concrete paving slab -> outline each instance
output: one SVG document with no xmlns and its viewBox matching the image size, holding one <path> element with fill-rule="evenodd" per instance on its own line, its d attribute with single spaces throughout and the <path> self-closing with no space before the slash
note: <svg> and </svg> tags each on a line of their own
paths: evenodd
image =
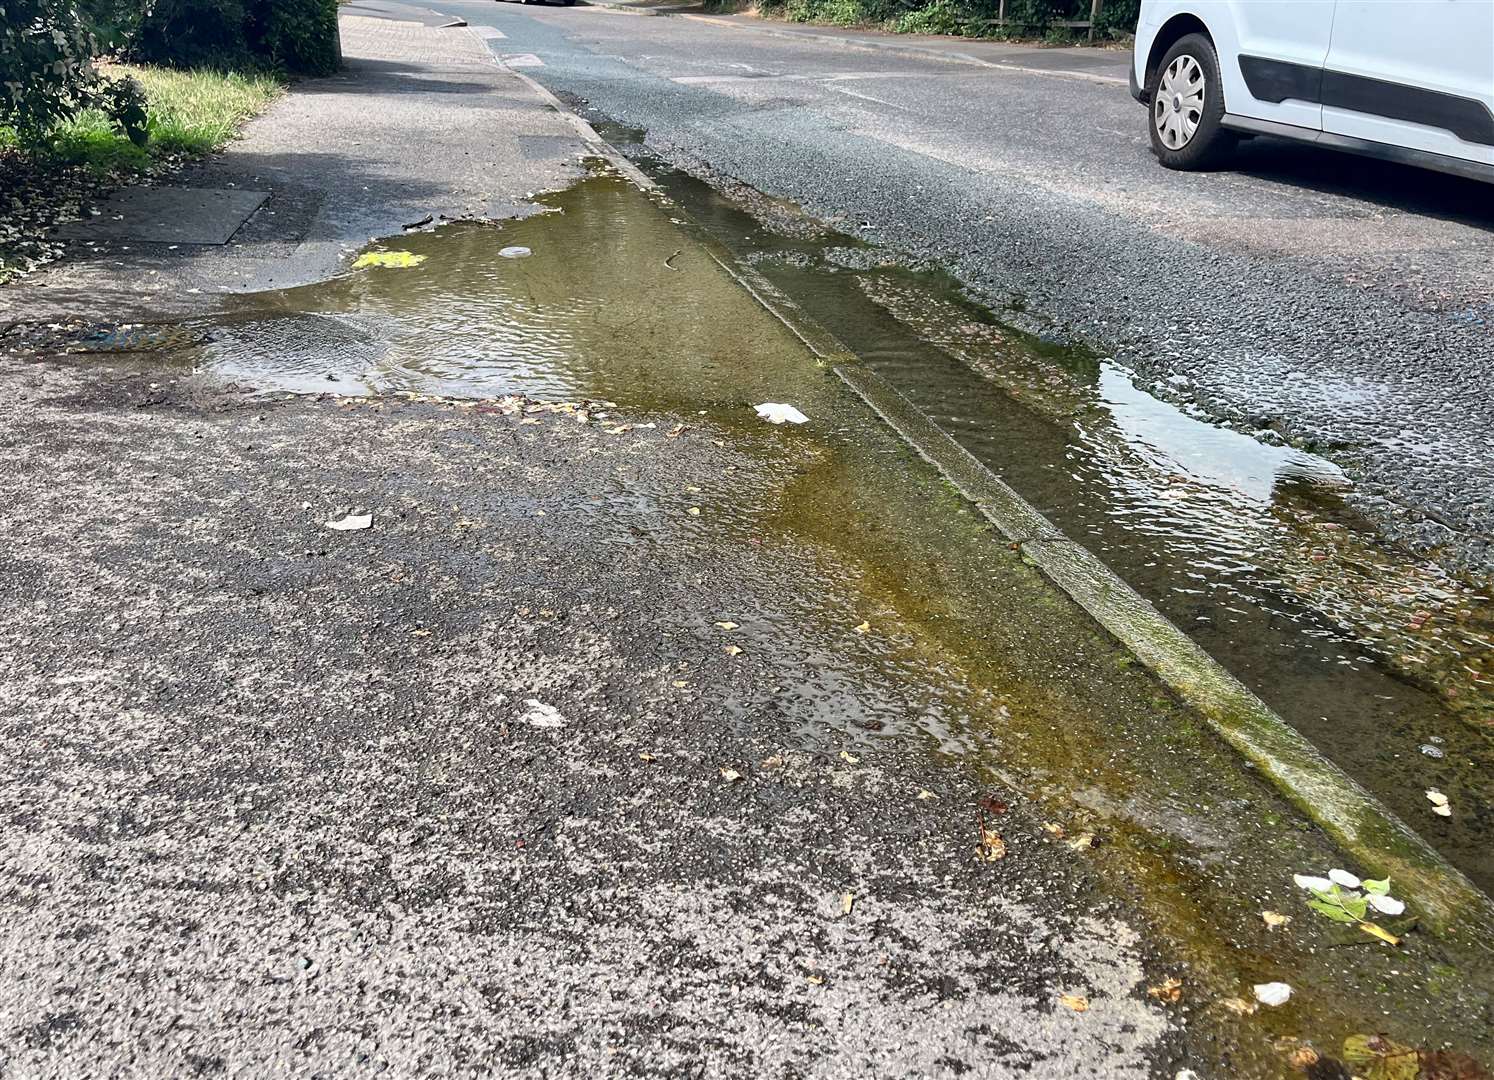
<svg viewBox="0 0 1494 1080">
<path fill-rule="evenodd" d="M 268 192 L 237 189 L 159 187 L 124 188 L 101 204 L 99 216 L 61 226 L 55 233 L 58 238 L 103 241 L 128 241 L 208 245 L 224 245 L 266 199 Z"/>
</svg>

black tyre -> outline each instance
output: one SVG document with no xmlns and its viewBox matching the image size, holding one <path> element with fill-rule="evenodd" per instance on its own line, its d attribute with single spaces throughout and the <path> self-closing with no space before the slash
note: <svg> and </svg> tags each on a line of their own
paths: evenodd
<svg viewBox="0 0 1494 1080">
<path fill-rule="evenodd" d="M 1225 108 L 1217 54 L 1211 41 L 1203 34 L 1189 34 L 1178 40 L 1165 54 L 1152 81 L 1148 127 L 1153 151 L 1165 167 L 1180 170 L 1199 170 L 1214 166 L 1232 149 L 1236 141 L 1233 133 L 1220 127 Z"/>
</svg>

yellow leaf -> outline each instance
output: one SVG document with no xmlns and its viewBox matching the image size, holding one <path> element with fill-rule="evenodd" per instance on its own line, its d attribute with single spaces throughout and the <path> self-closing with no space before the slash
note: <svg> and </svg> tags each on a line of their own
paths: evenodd
<svg viewBox="0 0 1494 1080">
<path fill-rule="evenodd" d="M 730 631 L 738 628 L 738 624 L 730 621 L 719 621 L 715 623 L 716 627 L 724 631 Z"/>
<path fill-rule="evenodd" d="M 1081 1013 L 1088 1011 L 1090 1004 L 1088 998 L 1082 995 L 1063 994 L 1059 999 L 1062 1004 L 1076 1012 Z"/>
<path fill-rule="evenodd" d="M 855 632 L 862 634 L 868 633 L 871 629 L 871 626 L 869 622 L 864 622 L 855 627 Z"/>
<path fill-rule="evenodd" d="M 845 751 L 841 751 L 839 755 L 840 758 L 847 763 L 853 765 L 859 763 L 859 758 Z"/>
<path fill-rule="evenodd" d="M 687 513 L 692 516 L 700 516 L 701 512 L 700 508 L 696 506 L 693 506 L 688 509 Z"/>
<path fill-rule="evenodd" d="M 982 827 L 978 857 L 982 861 L 993 862 L 1001 860 L 1007 853 L 1007 848 L 1004 840 L 998 832 Z"/>
<path fill-rule="evenodd" d="M 363 253 L 353 264 L 354 268 L 360 268 L 372 266 L 399 268 L 404 268 L 416 266 L 425 261 L 426 256 L 414 254 L 406 251 L 385 251 Z"/>
<path fill-rule="evenodd" d="M 1262 911 L 1261 916 L 1267 927 L 1272 929 L 1289 924 L 1292 920 L 1292 917 L 1273 911 Z"/>
<path fill-rule="evenodd" d="M 844 915 L 850 915 L 853 910 L 855 899 L 853 894 L 849 892 L 843 895 L 841 906 Z"/>
<path fill-rule="evenodd" d="M 1358 922 L 1359 928 L 1366 933 L 1392 946 L 1398 946 L 1401 939 L 1378 925 L 1367 921 Z"/>
<path fill-rule="evenodd" d="M 937 799 L 937 796 L 931 791 L 927 789 L 920 789 L 916 796 L 917 800 L 924 801 Z"/>
<path fill-rule="evenodd" d="M 735 770 L 728 767 L 721 767 L 719 771 L 722 778 L 729 783 L 738 781 L 742 778 L 742 774 Z"/>
<path fill-rule="evenodd" d="M 675 688 L 686 688 L 689 683 L 685 680 L 674 680 L 671 685 Z"/>
<path fill-rule="evenodd" d="M 1044 822 L 1042 826 L 1045 831 L 1056 838 L 1063 838 L 1065 835 L 1065 829 L 1061 824 L 1054 822 Z"/>
<path fill-rule="evenodd" d="M 1176 1002 L 1180 1000 L 1182 984 L 1181 980 L 1174 977 L 1170 977 L 1159 985 L 1148 987 L 1148 994 L 1155 999 L 1161 1001 Z"/>
<path fill-rule="evenodd" d="M 656 760 L 656 755 L 648 752 L 643 752 L 638 755 L 640 759 L 646 762 L 651 762 Z"/>
<path fill-rule="evenodd" d="M 743 651 L 739 646 L 733 645 L 724 646 L 724 653 L 732 657 L 738 655 Z"/>
</svg>

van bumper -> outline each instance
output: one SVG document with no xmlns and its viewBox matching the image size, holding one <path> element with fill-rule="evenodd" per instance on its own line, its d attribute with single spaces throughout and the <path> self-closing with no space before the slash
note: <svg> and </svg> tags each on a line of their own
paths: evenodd
<svg viewBox="0 0 1494 1080">
<path fill-rule="evenodd" d="M 1134 56 L 1128 72 L 1128 85 L 1131 96 L 1137 101 L 1143 104 L 1149 104 L 1149 96 L 1145 89 L 1140 86 L 1137 81 L 1135 60 Z"/>
</svg>

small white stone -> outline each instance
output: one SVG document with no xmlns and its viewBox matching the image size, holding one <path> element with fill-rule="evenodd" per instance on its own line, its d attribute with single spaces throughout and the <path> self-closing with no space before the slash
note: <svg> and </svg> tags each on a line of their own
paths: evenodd
<svg viewBox="0 0 1494 1080">
<path fill-rule="evenodd" d="M 1272 982 L 1253 986 L 1254 995 L 1258 1001 L 1267 1006 L 1278 1006 L 1283 1004 L 1291 997 L 1292 989 L 1288 984 L 1280 982 Z"/>
</svg>

